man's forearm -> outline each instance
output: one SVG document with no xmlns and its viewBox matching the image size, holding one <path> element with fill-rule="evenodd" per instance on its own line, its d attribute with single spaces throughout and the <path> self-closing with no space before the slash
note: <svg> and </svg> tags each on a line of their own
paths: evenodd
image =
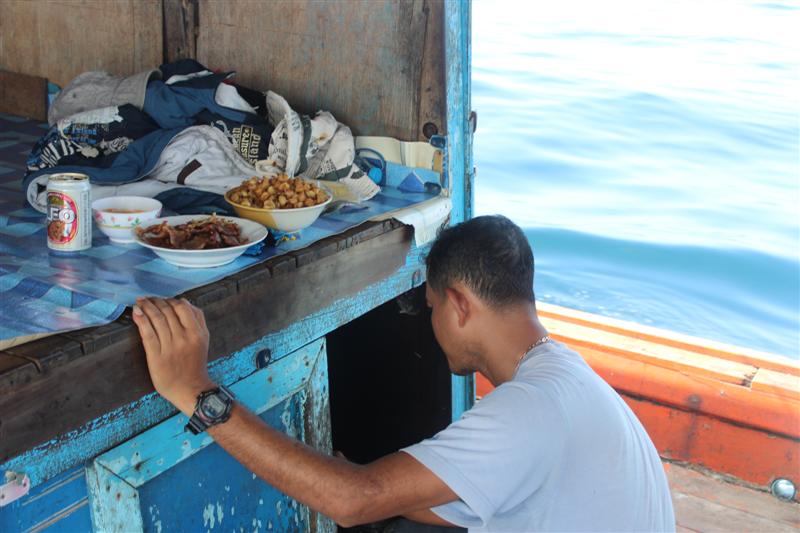
<svg viewBox="0 0 800 533">
<path fill-rule="evenodd" d="M 387 456 L 369 465 L 356 465 L 346 460 L 323 454 L 303 443 L 269 427 L 262 420 L 240 405 L 235 403 L 230 419 L 225 423 L 209 428 L 209 434 L 230 454 L 259 477 L 280 491 L 345 526 L 351 526 L 428 509 L 432 505 L 441 504 L 454 499 L 453 494 L 429 483 L 419 483 L 421 470 L 428 476 L 432 476 L 418 462 L 406 454 L 398 453 Z M 398 479 L 397 472 L 408 474 Z"/>
<path fill-rule="evenodd" d="M 358 497 L 353 491 L 361 482 L 358 470 L 364 468 L 344 460 L 325 455 L 297 440 L 289 437 L 270 427 L 259 418 L 239 404 L 235 404 L 231 417 L 226 423 L 212 427 L 208 431 L 215 441 L 242 464 L 273 487 L 331 518 L 346 521 L 349 511 L 347 503 Z"/>
</svg>

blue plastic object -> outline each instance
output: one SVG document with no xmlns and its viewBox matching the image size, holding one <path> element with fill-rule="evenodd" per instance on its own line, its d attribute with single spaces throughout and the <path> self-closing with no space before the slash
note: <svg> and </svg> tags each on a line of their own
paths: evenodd
<svg viewBox="0 0 800 533">
<path fill-rule="evenodd" d="M 434 147 L 440 149 L 445 149 L 447 145 L 447 137 L 440 135 L 434 135 L 429 139 L 429 143 Z"/>
<path fill-rule="evenodd" d="M 374 167 L 370 168 L 367 174 L 376 184 L 380 185 L 384 179 L 384 172 L 380 169 L 382 168 Z"/>
<path fill-rule="evenodd" d="M 416 173 L 412 171 L 408 174 L 406 176 L 400 184 L 399 183 L 398 189 L 404 192 L 417 193 L 425 191 L 425 184 Z"/>
<path fill-rule="evenodd" d="M 387 164 L 385 159 L 382 154 L 375 150 L 368 148 L 358 148 L 356 152 L 354 163 L 374 181 L 378 186 L 385 186 L 387 177 Z"/>
</svg>

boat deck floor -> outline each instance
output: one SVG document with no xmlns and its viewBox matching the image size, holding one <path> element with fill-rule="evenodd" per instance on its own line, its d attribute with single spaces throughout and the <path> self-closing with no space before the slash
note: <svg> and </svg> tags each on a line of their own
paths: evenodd
<svg viewBox="0 0 800 533">
<path fill-rule="evenodd" d="M 677 523 L 677 532 L 779 532 L 800 530 L 800 504 L 793 502 L 783 502 L 765 492 L 728 482 L 711 474 L 703 473 L 687 467 L 674 464 L 666 463 L 665 468 L 670 485 Z"/>
</svg>

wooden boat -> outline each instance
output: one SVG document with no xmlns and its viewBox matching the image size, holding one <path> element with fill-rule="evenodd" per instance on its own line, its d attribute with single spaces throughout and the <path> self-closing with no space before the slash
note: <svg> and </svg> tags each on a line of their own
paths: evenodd
<svg viewBox="0 0 800 533">
<path fill-rule="evenodd" d="M 180 57 L 195 57 L 205 64 L 236 69 L 243 84 L 276 90 L 306 111 L 329 109 L 359 135 L 385 135 L 404 140 L 427 140 L 439 134 L 443 148 L 443 180 L 452 201 L 451 224 L 472 216 L 472 135 L 475 123 L 470 113 L 469 4 L 458 0 L 255 3 L 240 0 L 123 0 L 116 2 L 77 2 L 61 10 L 43 2 L 1 2 L 0 68 L 0 103 L 2 112 L 43 118 L 45 108 L 44 77 L 63 85 L 84 70 L 104 68 L 115 74 L 131 74 Z M 368 461 L 432 434 L 471 406 L 476 395 L 472 378 L 451 377 L 424 314 L 397 314 L 399 296 L 407 309 L 426 279 L 422 260 L 427 246 L 416 246 L 411 228 L 393 220 L 369 223 L 194 290 L 184 295 L 206 312 L 212 335 L 211 374 L 228 385 L 267 422 L 323 450 L 339 449 L 354 461 Z M 255 479 L 207 438 L 187 436 L 182 416 L 154 394 L 129 313 L 109 325 L 24 342 L 0 352 L 0 470 L 6 474 L 0 511 L 0 531 L 170 531 L 227 528 L 332 531 L 334 524 Z M 668 464 L 681 526 L 695 530 L 797 528 L 797 504 L 779 502 L 764 492 L 775 477 L 797 478 L 797 365 L 784 360 L 540 304 L 543 319 L 555 337 L 572 344 L 626 399 L 643 420 Z M 489 393 L 479 377 L 478 395 Z"/>
</svg>

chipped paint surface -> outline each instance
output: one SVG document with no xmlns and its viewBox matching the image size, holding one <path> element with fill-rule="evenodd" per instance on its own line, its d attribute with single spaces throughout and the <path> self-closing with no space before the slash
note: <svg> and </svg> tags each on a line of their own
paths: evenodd
<svg viewBox="0 0 800 533">
<path fill-rule="evenodd" d="M 203 509 L 203 526 L 209 529 L 213 529 L 215 526 L 214 505 L 210 503 Z"/>
<path fill-rule="evenodd" d="M 93 529 L 109 533 L 135 531 L 141 531 L 143 527 L 143 515 L 137 490 L 95 460 L 86 467 L 86 475 L 90 509 Z M 113 512 L 108 511 L 113 508 Z"/>
<path fill-rule="evenodd" d="M 148 531 L 199 530 L 211 527 L 245 531 L 251 519 L 257 517 L 256 528 L 263 531 L 267 521 L 278 531 L 307 529 L 310 517 L 308 509 L 271 488 L 242 466 L 209 439 L 191 439 L 183 429 L 182 423 L 172 427 L 178 414 L 93 460 L 86 468 L 79 467 L 58 475 L 34 488 L 29 496 L 34 505 L 22 501 L 6 508 L 11 510 L 20 505 L 42 513 L 46 507 L 39 504 L 51 496 L 61 502 L 67 493 L 74 494 L 75 502 L 51 516 L 16 511 L 14 515 L 0 513 L 0 531 L 22 531 L 36 525 L 53 525 L 56 532 L 63 523 L 66 531 Z M 295 356 L 285 357 L 285 362 L 255 373 L 241 384 L 240 397 L 253 399 L 254 404 L 268 407 L 260 416 L 269 424 L 286 433 L 297 435 L 313 446 L 330 451 L 329 433 L 327 367 L 323 339 L 313 343 L 292 362 Z M 300 389 L 290 386 L 283 388 L 284 398 L 264 399 L 282 389 L 277 375 L 268 386 L 265 374 L 290 369 L 289 374 L 297 374 L 297 368 L 305 368 L 308 375 L 302 379 Z M 175 487 L 197 487 L 189 494 L 184 489 L 176 499 Z M 170 443 L 167 452 L 156 456 L 154 450 L 164 450 L 164 442 Z M 154 468 L 161 473 L 152 474 L 147 468 Z M 165 427 L 174 431 L 161 434 Z M 196 522 L 185 521 L 195 515 Z M 220 479 L 220 471 L 225 473 L 225 479 Z"/>
<path fill-rule="evenodd" d="M 471 8 L 470 3 L 460 0 L 445 0 L 445 10 L 446 82 L 447 104 L 447 171 L 449 188 L 452 201 L 451 219 L 456 223 L 472 217 L 472 134 L 468 118 L 471 110 L 471 89 L 470 14 Z"/>
<path fill-rule="evenodd" d="M 95 481 L 92 494 L 94 523 L 105 523 L 117 527 L 124 521 L 143 521 L 142 530 L 151 531 L 183 529 L 188 530 L 226 530 L 241 527 L 255 517 L 256 522 L 252 529 L 264 531 L 263 524 L 269 521 L 277 531 L 306 529 L 309 519 L 308 509 L 271 488 L 240 465 L 214 442 L 195 449 L 190 437 L 183 432 L 167 437 L 167 444 L 155 441 L 150 431 L 159 431 L 159 426 L 170 427 L 168 420 L 123 445 L 95 459 L 93 469 L 112 481 L 114 486 L 123 485 L 129 493 L 117 500 L 112 488 L 112 497 L 102 494 L 102 481 Z M 286 397 L 261 414 L 265 421 L 283 432 L 303 436 L 305 427 L 329 427 L 328 414 L 308 409 L 311 399 L 319 395 L 310 388 L 320 386 L 321 381 L 328 381 L 323 341 L 317 341 L 308 350 L 314 364 L 302 365 L 311 375 L 304 380 L 306 389 L 285 391 Z M 126 475 L 132 471 L 144 472 L 146 462 L 158 463 L 150 448 L 163 452 L 170 442 L 175 451 L 161 455 L 163 470 L 151 477 Z M 175 499 L 175 488 L 189 484 L 199 487 L 195 493 L 202 501 L 195 516 L 192 511 L 195 499 L 184 493 L 179 499 Z M 264 395 L 264 372 L 270 372 L 268 367 L 252 376 L 252 390 Z M 248 386 L 236 394 L 249 402 Z M 327 419 L 322 421 L 306 419 L 315 415 L 322 415 Z M 323 403 L 327 406 L 327 387 L 319 387 L 325 397 Z M 138 516 L 131 504 L 142 505 Z M 120 512 L 120 501 L 125 503 L 126 509 Z M 119 468 L 120 472 L 111 472 L 110 468 Z M 170 501 L 168 507 L 159 504 Z M 190 447 L 194 453 L 185 453 Z"/>
<path fill-rule="evenodd" d="M 471 3 L 460 0 L 445 0 L 445 22 L 447 117 L 447 146 L 445 162 L 445 170 L 452 200 L 451 222 L 456 223 L 471 218 L 474 204 L 472 137 L 471 127 L 468 120 L 471 109 L 471 29 Z M 474 404 L 475 386 L 472 376 L 463 377 L 454 375 L 451 379 L 452 393 L 452 417 L 455 421 Z"/>
<path fill-rule="evenodd" d="M 267 522 L 271 520 L 278 531 L 307 530 L 308 519 L 305 508 L 274 489 L 256 477 L 217 445 L 213 443 L 150 480 L 137 489 L 145 515 L 144 531 L 156 531 L 156 525 L 152 518 L 160 520 L 163 531 L 242 531 L 265 530 Z M 297 395 L 293 395 L 260 415 L 265 422 L 279 430 L 286 431 L 284 413 L 291 413 L 288 422 L 296 428 L 303 425 L 301 404 Z M 198 487 L 201 483 L 203 487 L 175 498 L 175 488 L 185 486 Z M 157 515 L 148 511 L 152 505 L 160 509 Z M 276 508 L 282 508 L 282 513 L 278 515 Z M 299 516 L 299 520 L 295 520 L 293 515 Z"/>
<path fill-rule="evenodd" d="M 157 420 L 162 419 L 174 409 L 153 392 L 135 402 L 101 416 L 87 424 L 83 428 L 65 434 L 57 439 L 52 440 L 12 459 L 0 466 L 0 470 L 24 471 L 30 477 L 32 486 L 36 486 L 57 474 L 91 459 L 111 444 L 120 442 L 131 435 L 140 432 Z"/>
<path fill-rule="evenodd" d="M 307 414 L 304 419 L 308 423 L 303 426 L 303 440 L 315 448 L 328 454 L 332 454 L 332 437 L 330 417 L 327 358 L 319 358 L 311 376 L 307 394 L 302 397 Z M 313 525 L 313 529 L 319 532 L 337 532 L 337 526 L 331 519 L 304 506 L 299 506 L 295 500 L 290 500 L 291 512 L 288 513 L 294 523 L 294 530 L 300 530 L 301 521 Z"/>
<path fill-rule="evenodd" d="M 185 430 L 187 416 L 178 414 L 129 440 L 121 445 L 97 457 L 97 461 L 133 486 L 138 487 L 179 463 L 187 459 L 213 443 L 213 439 L 206 433 L 195 436 Z M 302 406 L 307 396 L 302 387 L 306 387 L 318 359 L 324 358 L 324 340 L 320 339 L 302 348 L 290 357 L 280 358 L 265 368 L 254 373 L 230 387 L 240 402 L 258 415 L 293 395 L 298 395 L 298 401 Z M 290 421 L 294 413 L 284 410 L 281 414 L 281 420 L 287 434 L 294 437 L 300 436 L 296 426 Z M 306 365 L 307 360 L 314 364 Z"/>
<path fill-rule="evenodd" d="M 97 457 L 93 468 L 132 490 L 127 505 L 133 502 L 140 506 L 139 518 L 143 531 L 173 530 L 202 531 L 256 530 L 263 531 L 269 522 L 276 531 L 306 530 L 313 519 L 317 530 L 332 531 L 332 521 L 311 514 L 308 509 L 264 483 L 216 444 L 184 432 L 182 415 L 176 415 L 117 447 Z M 327 365 L 323 338 L 255 373 L 231 387 L 242 402 L 251 407 L 268 407 L 258 415 L 267 423 L 285 433 L 298 436 L 311 445 L 330 452 L 330 422 L 328 410 Z M 119 521 L 119 503 L 93 491 L 93 504 L 97 523 Z M 175 487 L 196 486 L 196 491 L 175 497 Z M 301 369 L 307 374 L 297 381 Z M 266 380 L 267 375 L 272 375 L 271 383 Z"/>
<path fill-rule="evenodd" d="M 160 514 L 156 505 L 149 505 L 148 509 L 150 516 L 150 521 L 153 525 L 156 533 L 161 533 L 162 529 L 162 523 L 159 517 Z"/>
<path fill-rule="evenodd" d="M 91 520 L 87 497 L 86 479 L 83 466 L 69 470 L 34 488 L 24 497 L 0 509 L 0 532 L 37 531 L 45 527 L 47 531 L 87 531 L 91 529 Z"/>
</svg>

